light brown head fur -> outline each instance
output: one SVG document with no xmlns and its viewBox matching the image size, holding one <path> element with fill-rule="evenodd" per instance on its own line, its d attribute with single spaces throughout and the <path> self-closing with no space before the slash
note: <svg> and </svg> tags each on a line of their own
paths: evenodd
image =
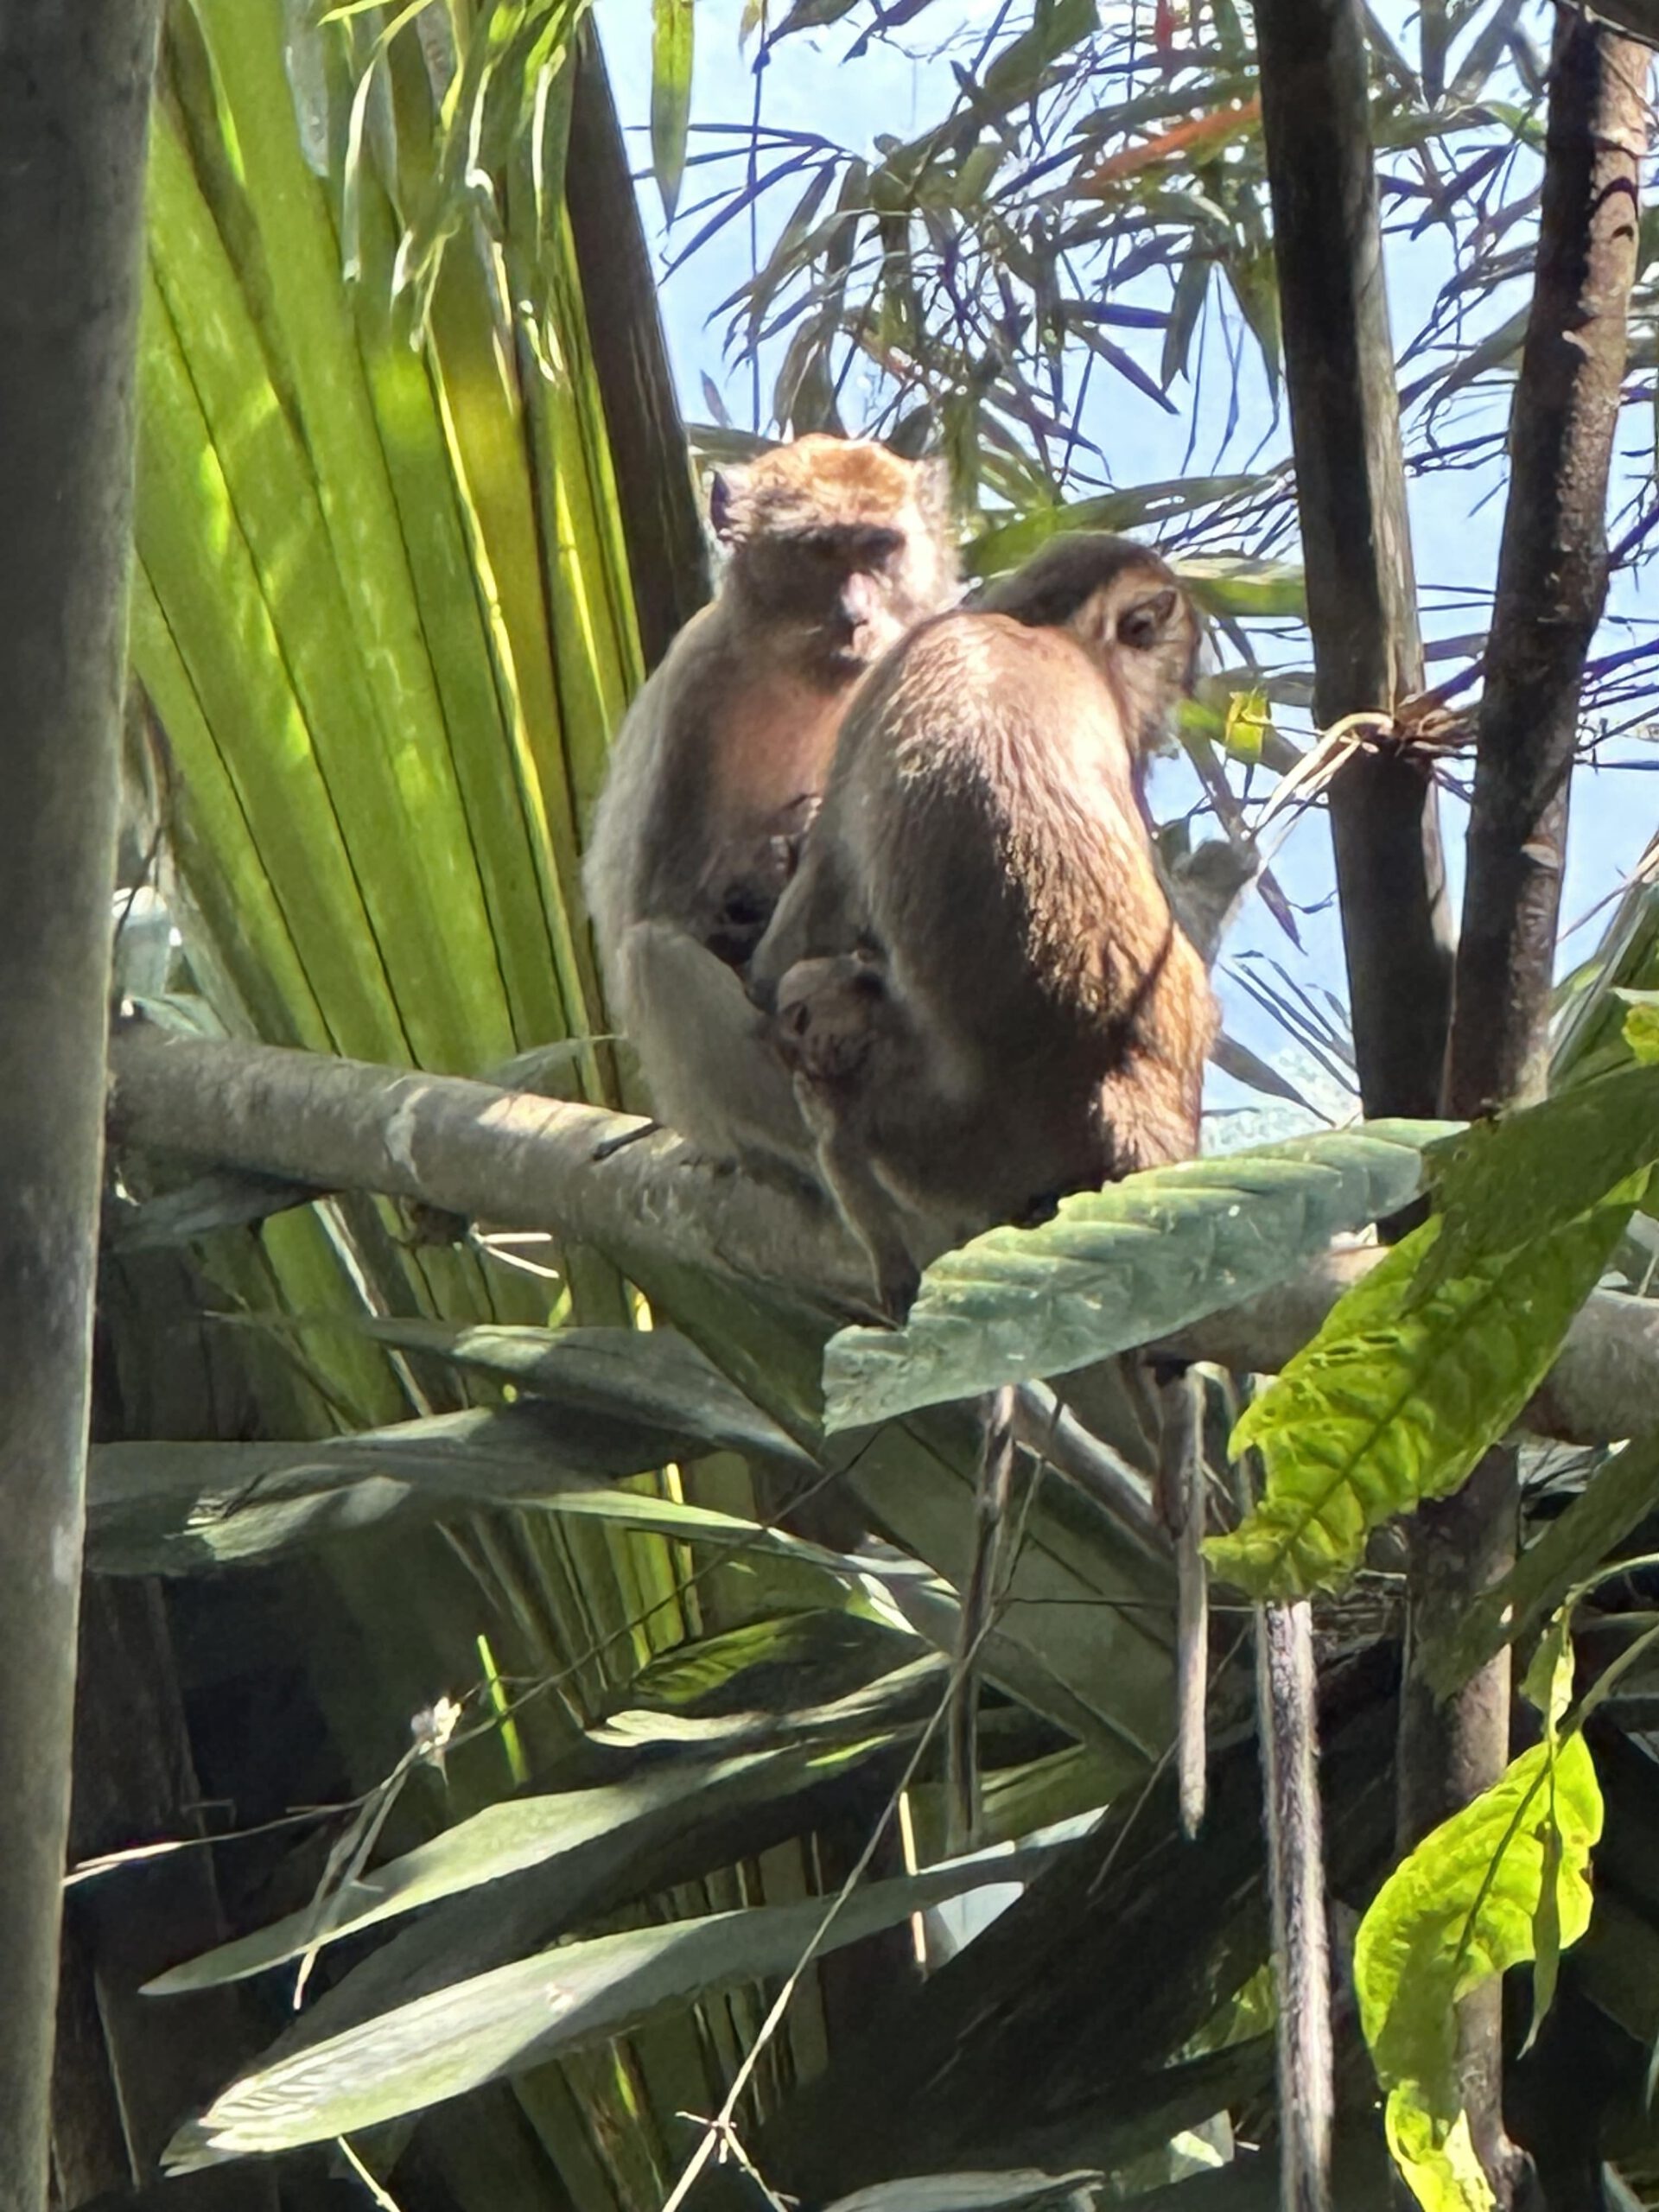
<svg viewBox="0 0 1659 2212">
<path fill-rule="evenodd" d="M 1066 631 L 1077 639 L 1111 687 L 1138 763 L 1160 747 L 1180 697 L 1192 688 L 1202 639 L 1201 625 L 1192 601 L 1173 570 L 1154 551 L 1128 539 L 1106 533 L 1078 532 L 1055 537 L 1021 569 L 990 588 L 979 602 L 986 611 L 1003 613 L 1030 628 Z"/>
<path fill-rule="evenodd" d="M 868 664 L 918 620 L 950 601 L 957 582 L 949 524 L 948 481 L 941 462 L 906 461 L 874 442 L 812 433 L 714 478 L 710 490 L 710 522 L 730 557 L 722 588 L 740 607 L 788 638 L 791 656 L 819 663 L 836 681 Z"/>
</svg>

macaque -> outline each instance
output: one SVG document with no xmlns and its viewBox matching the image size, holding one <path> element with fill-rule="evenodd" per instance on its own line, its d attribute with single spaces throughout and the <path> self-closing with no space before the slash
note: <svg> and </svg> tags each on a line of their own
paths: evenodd
<svg viewBox="0 0 1659 2212">
<path fill-rule="evenodd" d="M 635 702 L 619 736 L 587 857 L 585 883 L 611 1008 L 636 1050 L 657 1115 L 712 1158 L 811 1177 L 813 1152 L 785 1071 L 745 995 L 740 974 L 766 929 L 822 796 L 845 702 L 873 663 L 913 626 L 959 595 L 944 479 L 938 463 L 906 461 L 876 444 L 814 434 L 714 479 L 710 521 L 731 556 L 717 600 L 686 626 Z"/>
<path fill-rule="evenodd" d="M 1203 1072 L 1217 1018 L 1204 962 L 1175 921 L 1158 874 L 1141 800 L 1145 764 L 1194 671 L 1197 617 L 1171 570 L 1146 548 L 1096 534 L 1058 539 L 979 606 L 923 624 L 874 671 L 846 714 L 822 808 L 750 969 L 750 993 L 773 1014 L 774 1043 L 817 1140 L 821 1173 L 869 1253 L 884 1305 L 901 1313 L 920 1262 L 991 1224 L 1033 1219 L 1063 1196 L 1196 1151 Z"/>
</svg>

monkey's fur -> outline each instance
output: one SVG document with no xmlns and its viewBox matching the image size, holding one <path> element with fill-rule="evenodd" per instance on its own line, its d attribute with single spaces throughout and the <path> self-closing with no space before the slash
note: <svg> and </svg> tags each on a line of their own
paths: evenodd
<svg viewBox="0 0 1659 2212">
<path fill-rule="evenodd" d="M 914 623 L 954 601 L 958 590 L 943 473 L 937 463 L 906 461 L 874 443 L 810 435 L 715 480 L 710 516 L 731 556 L 717 600 L 689 624 L 638 697 L 620 734 L 589 844 L 584 880 L 611 1008 L 635 1049 L 658 1116 L 714 1158 L 810 1173 L 811 1150 L 784 1071 L 745 997 L 739 976 L 785 884 L 827 777 L 843 705 L 869 666 Z"/>
<path fill-rule="evenodd" d="M 1098 534 L 1058 540 L 979 607 L 924 623 L 874 671 L 847 712 L 823 802 L 799 863 L 750 966 L 751 994 L 773 1010 L 776 1042 L 818 1141 L 821 1173 L 871 1255 L 884 1303 L 902 1311 L 918 1262 L 995 1223 L 1027 1219 L 1062 1196 L 1196 1151 L 1203 1071 L 1217 1020 L 1205 964 L 1174 919 L 1157 871 L 1140 796 L 1144 767 L 1192 674 L 1199 636 L 1195 614 L 1170 569 L 1146 548 Z"/>
</svg>

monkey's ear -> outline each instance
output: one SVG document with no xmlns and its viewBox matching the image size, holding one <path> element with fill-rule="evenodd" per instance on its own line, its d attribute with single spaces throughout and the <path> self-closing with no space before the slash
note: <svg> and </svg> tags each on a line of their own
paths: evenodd
<svg viewBox="0 0 1659 2212">
<path fill-rule="evenodd" d="M 739 533 L 744 484 L 741 471 L 723 472 L 716 471 L 709 481 L 709 508 L 710 524 L 717 539 L 723 546 L 729 546 Z"/>
<path fill-rule="evenodd" d="M 1181 595 L 1174 586 L 1166 586 L 1135 599 L 1119 614 L 1116 632 L 1120 642 L 1134 650 L 1147 651 L 1157 648 L 1175 629 L 1182 607 Z"/>
</svg>

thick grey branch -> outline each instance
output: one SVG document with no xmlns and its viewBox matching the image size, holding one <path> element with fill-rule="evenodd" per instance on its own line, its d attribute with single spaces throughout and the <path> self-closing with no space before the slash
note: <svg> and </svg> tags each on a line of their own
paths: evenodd
<svg viewBox="0 0 1659 2212">
<path fill-rule="evenodd" d="M 143 1023 L 124 1025 L 111 1044 L 113 1142 L 321 1186 L 386 1193 L 467 1217 L 547 1230 L 601 1247 L 626 1268 L 632 1256 L 716 1262 L 739 1274 L 802 1287 L 852 1303 L 867 1296 L 861 1257 L 829 1213 L 795 1194 L 701 1165 L 677 1137 L 654 1135 L 596 1164 L 594 1147 L 639 1123 L 594 1108 L 500 1090 L 490 1085 L 320 1057 L 276 1047 L 182 1039 Z M 1527 1420 L 1541 1433 L 1582 1443 L 1659 1429 L 1659 1304 L 1599 1293 L 1586 1306 Z M 1332 1252 L 1275 1291 L 1195 1325 L 1160 1350 L 1243 1370 L 1273 1373 L 1316 1331 L 1341 1293 L 1381 1255 L 1371 1249 Z"/>
</svg>

